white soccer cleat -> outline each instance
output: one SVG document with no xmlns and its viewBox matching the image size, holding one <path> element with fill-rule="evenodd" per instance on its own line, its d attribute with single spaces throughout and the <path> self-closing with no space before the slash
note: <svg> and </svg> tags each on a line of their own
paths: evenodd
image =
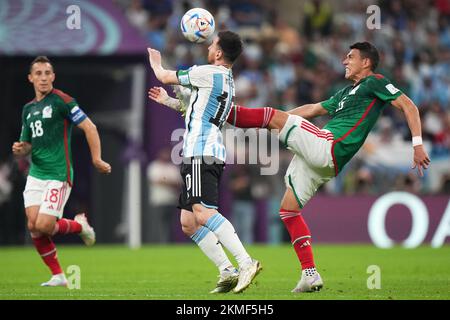
<svg viewBox="0 0 450 320">
<path fill-rule="evenodd" d="M 82 229 L 79 235 L 84 242 L 87 246 L 91 246 L 95 244 L 96 238 L 94 230 L 89 224 L 86 217 L 84 213 L 80 213 L 82 214 L 77 214 L 74 219 L 77 222 L 82 226 Z"/>
<path fill-rule="evenodd" d="M 239 271 L 239 277 L 238 282 L 236 286 L 233 290 L 234 293 L 238 293 L 242 292 L 251 284 L 253 280 L 258 274 L 262 269 L 262 267 L 259 261 L 252 259 L 250 263 Z"/>
<path fill-rule="evenodd" d="M 308 292 L 320 291 L 321 290 L 323 286 L 323 282 L 321 277 L 319 273 L 314 269 L 316 268 L 309 268 L 311 269 L 306 269 L 302 271 L 302 274 L 301 278 L 297 284 L 297 285 L 291 292 L 295 293 Z"/>
<path fill-rule="evenodd" d="M 234 270 L 226 270 L 220 274 L 220 278 L 216 285 L 216 288 L 209 292 L 213 294 L 218 293 L 226 293 L 230 291 L 234 288 L 235 288 L 238 282 L 239 274 L 238 270 L 234 268 L 232 269 Z"/>
<path fill-rule="evenodd" d="M 46 287 L 59 287 L 57 286 L 66 287 L 67 285 L 67 280 L 64 274 L 62 272 L 61 274 L 53 275 L 50 280 L 41 284 L 41 286 Z"/>
</svg>

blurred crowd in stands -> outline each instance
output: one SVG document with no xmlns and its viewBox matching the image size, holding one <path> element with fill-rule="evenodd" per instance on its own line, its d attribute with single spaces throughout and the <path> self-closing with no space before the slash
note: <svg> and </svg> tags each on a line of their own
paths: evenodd
<svg viewBox="0 0 450 320">
<path fill-rule="evenodd" d="M 419 108 L 422 120 L 423 135 L 432 160 L 432 168 L 428 171 L 425 179 L 420 179 L 410 170 L 411 160 L 411 136 L 405 120 L 401 112 L 392 107 L 387 107 L 382 118 L 355 159 L 346 167 L 346 173 L 324 188 L 323 192 L 348 194 L 357 193 L 377 194 L 391 190 L 407 190 L 412 192 L 439 193 L 450 193 L 450 0 L 425 0 L 333 1 L 319 0 L 293 1 L 291 10 L 284 0 L 283 5 L 273 1 L 239 0 L 179 1 L 115 0 L 121 6 L 129 20 L 147 38 L 149 45 L 161 51 L 166 65 L 178 69 L 206 63 L 205 46 L 191 44 L 183 38 L 179 29 L 179 22 L 184 12 L 193 7 L 204 7 L 214 15 L 216 22 L 216 30 L 229 29 L 239 33 L 245 42 L 245 51 L 234 67 L 237 103 L 251 107 L 271 106 L 287 110 L 303 104 L 326 100 L 335 92 L 349 83 L 343 77 L 344 71 L 342 61 L 352 43 L 365 40 L 373 42 L 380 51 L 381 61 L 378 72 L 383 74 L 414 101 Z M 380 8 L 380 27 L 375 29 L 369 29 L 366 24 L 370 14 L 365 11 L 374 3 Z M 293 10 L 298 10 L 298 24 L 290 24 L 284 17 Z M 327 118 L 313 120 L 317 126 L 323 126 Z"/>
</svg>

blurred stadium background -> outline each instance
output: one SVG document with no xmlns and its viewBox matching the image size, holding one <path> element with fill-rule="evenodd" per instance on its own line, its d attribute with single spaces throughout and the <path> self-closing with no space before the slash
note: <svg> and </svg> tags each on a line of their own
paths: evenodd
<svg viewBox="0 0 450 320">
<path fill-rule="evenodd" d="M 303 211 L 317 242 L 336 243 L 372 243 L 375 237 L 368 232 L 369 211 L 381 196 L 398 191 L 404 192 L 426 205 L 426 222 L 422 211 L 417 214 L 415 223 L 425 228 L 423 236 L 417 234 L 414 245 L 431 242 L 440 224 L 442 235 L 450 228 L 444 212 L 450 217 L 449 197 L 450 191 L 450 0 L 295 1 L 217 0 L 204 1 L 100 0 L 86 1 L 0 0 L 0 64 L 3 75 L 0 79 L 0 245 L 20 245 L 30 243 L 25 221 L 22 194 L 29 165 L 27 159 L 15 160 L 11 155 L 11 144 L 19 138 L 21 107 L 33 98 L 33 90 L 27 79 L 29 64 L 36 55 L 47 55 L 53 61 L 56 74 L 55 86 L 73 96 L 96 124 L 100 132 L 105 160 L 112 164 L 113 173 L 106 177 L 98 175 L 90 164 L 88 147 L 80 130 L 73 130 L 73 149 L 75 184 L 64 214 L 67 218 L 85 210 L 96 230 L 99 243 L 126 243 L 136 247 L 143 243 L 191 242 L 180 231 L 176 203 L 178 191 L 177 168 L 166 159 L 174 143 L 170 138 L 173 131 L 184 126 L 182 117 L 147 100 L 147 88 L 158 84 L 148 66 L 146 46 L 162 51 L 164 65 L 174 69 L 205 63 L 206 46 L 191 44 L 182 38 L 178 23 L 183 13 L 193 7 L 204 7 L 214 15 L 218 29 L 228 28 L 239 33 L 245 41 L 245 51 L 234 69 L 237 95 L 236 102 L 250 107 L 272 106 L 285 110 L 307 103 L 323 101 L 345 85 L 341 62 L 352 42 L 369 40 L 378 47 L 382 58 L 379 70 L 410 96 L 420 109 L 424 139 L 433 164 L 422 180 L 411 169 L 411 137 L 403 116 L 389 106 L 363 148 L 340 176 L 325 186 Z M 288 243 L 288 238 L 278 217 L 278 206 L 284 189 L 283 175 L 291 157 L 291 153 L 281 147 L 281 161 L 278 176 L 259 176 L 260 165 L 228 165 L 222 184 L 221 212 L 231 219 L 245 243 Z M 414 221 L 406 206 L 394 205 L 386 218 L 387 235 L 399 243 L 409 237 Z M 367 7 L 374 4 L 381 8 L 381 27 L 371 30 L 366 27 Z M 72 11 L 65 12 L 70 5 L 78 5 L 81 11 L 81 29 L 68 29 L 66 23 Z M 76 237 L 60 238 L 57 242 L 80 243 Z M 320 127 L 326 122 L 325 118 L 314 122 Z"/>
</svg>

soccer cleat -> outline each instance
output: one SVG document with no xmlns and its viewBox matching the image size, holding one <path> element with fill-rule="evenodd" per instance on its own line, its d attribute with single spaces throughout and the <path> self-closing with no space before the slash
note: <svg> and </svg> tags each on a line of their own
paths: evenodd
<svg viewBox="0 0 450 320">
<path fill-rule="evenodd" d="M 235 269 L 231 271 L 229 270 L 225 270 L 225 271 L 221 273 L 220 278 L 216 285 L 216 288 L 213 290 L 209 292 L 213 294 L 218 293 L 226 293 L 230 291 L 234 288 L 235 288 L 238 282 L 239 274 L 238 270 L 234 268 Z"/>
<path fill-rule="evenodd" d="M 89 224 L 86 217 L 84 213 L 80 213 L 82 214 L 77 214 L 74 219 L 77 222 L 82 226 L 82 229 L 79 235 L 84 242 L 87 246 L 91 246 L 95 244 L 96 238 L 94 230 Z"/>
<path fill-rule="evenodd" d="M 238 282 L 236 286 L 233 290 L 234 293 L 238 293 L 242 292 L 251 284 L 253 280 L 258 274 L 262 269 L 262 267 L 259 261 L 252 259 L 250 264 L 240 269 Z"/>
<path fill-rule="evenodd" d="M 56 287 L 60 286 L 65 287 L 67 286 L 67 280 L 64 274 L 62 272 L 61 274 L 53 275 L 50 280 L 41 284 L 41 286 L 46 287 Z"/>
<path fill-rule="evenodd" d="M 312 268 L 310 269 L 306 269 L 302 271 L 302 275 L 297 285 L 291 292 L 295 293 L 308 292 L 320 291 L 323 287 L 323 283 L 322 279 L 320 275 L 315 269 L 311 270 Z"/>
</svg>

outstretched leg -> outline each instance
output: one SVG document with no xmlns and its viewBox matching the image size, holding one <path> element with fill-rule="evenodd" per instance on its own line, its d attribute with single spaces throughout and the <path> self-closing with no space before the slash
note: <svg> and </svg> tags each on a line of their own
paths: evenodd
<svg viewBox="0 0 450 320">
<path fill-rule="evenodd" d="M 248 108 L 240 106 L 235 106 L 230 113 L 227 122 L 237 127 L 244 128 L 265 128 L 272 129 L 280 131 L 284 126 L 288 118 L 289 114 L 283 111 L 277 110 L 270 107 L 258 108 Z"/>
</svg>

